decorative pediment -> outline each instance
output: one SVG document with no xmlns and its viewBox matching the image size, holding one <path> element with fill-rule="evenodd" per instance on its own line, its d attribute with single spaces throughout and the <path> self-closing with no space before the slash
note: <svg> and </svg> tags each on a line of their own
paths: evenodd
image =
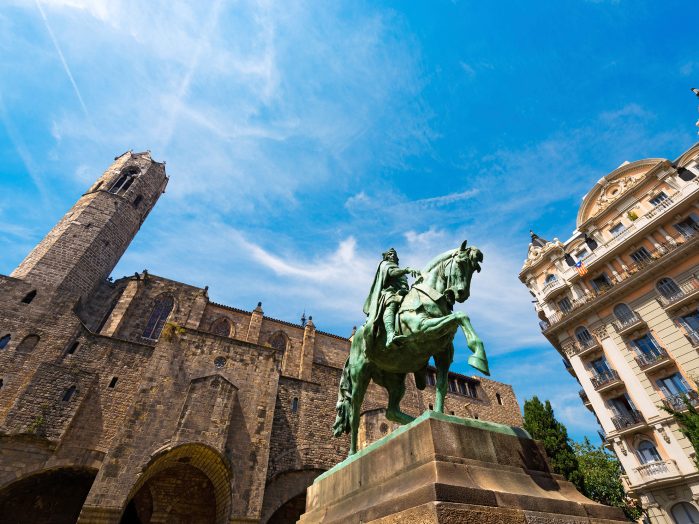
<svg viewBox="0 0 699 524">
<path fill-rule="evenodd" d="M 521 271 L 522 272 L 535 266 L 544 261 L 549 260 L 547 255 L 552 254 L 563 257 L 564 253 L 564 245 L 555 237 L 553 241 L 547 242 L 543 247 L 532 243 L 529 244 L 527 256 Z"/>
</svg>

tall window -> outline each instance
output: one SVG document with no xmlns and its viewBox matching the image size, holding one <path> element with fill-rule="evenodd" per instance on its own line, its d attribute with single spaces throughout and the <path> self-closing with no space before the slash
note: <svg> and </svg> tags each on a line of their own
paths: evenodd
<svg viewBox="0 0 699 524">
<path fill-rule="evenodd" d="M 675 229 L 686 238 L 691 237 L 699 231 L 699 224 L 691 215 L 682 221 L 674 225 Z"/>
<path fill-rule="evenodd" d="M 699 336 L 699 308 L 692 313 L 682 316 L 678 318 L 679 323 L 690 333 L 696 336 Z M 2 346 L 2 341 L 0 338 L 0 349 Z"/>
<path fill-rule="evenodd" d="M 652 256 L 646 247 L 642 247 L 630 254 L 630 256 L 634 262 L 638 264 L 642 264 L 647 262 L 652 261 Z"/>
<path fill-rule="evenodd" d="M 590 365 L 594 372 L 598 375 L 604 375 L 610 372 L 611 369 L 605 357 L 604 357 L 591 361 Z"/>
<path fill-rule="evenodd" d="M 71 399 L 74 395 L 76 391 L 76 386 L 72 385 L 65 391 L 62 400 L 67 402 L 71 400 Z"/>
<path fill-rule="evenodd" d="M 642 440 L 639 444 L 637 448 L 637 454 L 639 459 L 642 464 L 645 464 L 653 462 L 657 462 L 662 460 L 658 452 L 656 447 L 653 443 L 648 440 Z"/>
<path fill-rule="evenodd" d="M 38 343 L 40 339 L 40 337 L 36 335 L 29 335 L 23 339 L 17 347 L 15 351 L 22 353 L 28 353 L 32 351 Z"/>
<path fill-rule="evenodd" d="M 598 276 L 590 280 L 590 282 L 595 292 L 600 293 L 606 291 L 612 287 L 611 282 L 606 274 L 603 273 Z"/>
<path fill-rule="evenodd" d="M 216 335 L 227 337 L 230 335 L 231 329 L 231 323 L 225 318 L 219 318 L 212 323 L 210 331 Z"/>
<path fill-rule="evenodd" d="M 648 333 L 643 336 L 632 341 L 631 343 L 636 349 L 639 353 L 647 357 L 655 357 L 661 354 L 661 349 L 659 345 L 651 334 Z"/>
<path fill-rule="evenodd" d="M 4 349 L 7 346 L 11 339 L 11 335 L 9 334 L 7 334 L 0 338 L 0 349 Z"/>
<path fill-rule="evenodd" d="M 562 300 L 558 301 L 558 305 L 559 309 L 562 313 L 568 313 L 573 310 L 572 304 L 569 298 L 565 296 Z"/>
<path fill-rule="evenodd" d="M 585 248 L 582 249 L 575 253 L 576 259 L 579 261 L 586 257 L 589 253 L 589 251 Z"/>
<path fill-rule="evenodd" d="M 680 289 L 674 281 L 670 277 L 665 277 L 658 281 L 656 285 L 656 288 L 660 294 L 664 297 L 669 299 L 674 297 L 682 293 Z"/>
<path fill-rule="evenodd" d="M 165 323 L 174 306 L 174 300 L 171 296 L 167 295 L 159 297 L 156 301 L 153 309 L 143 333 L 143 337 L 148 339 L 155 340 L 159 339 L 161 333 Z"/>
<path fill-rule="evenodd" d="M 555 274 L 548 274 L 545 279 L 545 284 L 548 284 L 557 281 L 557 278 Z"/>
<path fill-rule="evenodd" d="M 687 393 L 691 389 L 686 381 L 678 371 L 670 376 L 657 380 L 657 384 L 665 396 L 667 398 L 679 396 Z"/>
<path fill-rule="evenodd" d="M 580 326 L 575 330 L 575 334 L 576 338 L 580 344 L 585 345 L 591 344 L 594 340 L 588 329 L 586 327 Z"/>
<path fill-rule="evenodd" d="M 613 310 L 615 316 L 619 321 L 623 323 L 627 323 L 635 319 L 635 315 L 627 304 L 622 303 L 615 306 Z"/>
<path fill-rule="evenodd" d="M 651 199 L 650 198 L 650 202 L 653 206 L 657 206 L 664 202 L 668 200 L 668 196 L 663 192 L 661 190 L 656 196 Z"/>
</svg>

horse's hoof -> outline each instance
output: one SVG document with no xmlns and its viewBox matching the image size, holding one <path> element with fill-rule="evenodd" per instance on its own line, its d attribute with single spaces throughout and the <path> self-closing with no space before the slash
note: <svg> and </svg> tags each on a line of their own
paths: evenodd
<svg viewBox="0 0 699 524">
<path fill-rule="evenodd" d="M 468 360 L 468 364 L 477 370 L 481 372 L 487 376 L 490 376 L 489 367 L 486 359 L 475 355 L 472 355 Z"/>
</svg>

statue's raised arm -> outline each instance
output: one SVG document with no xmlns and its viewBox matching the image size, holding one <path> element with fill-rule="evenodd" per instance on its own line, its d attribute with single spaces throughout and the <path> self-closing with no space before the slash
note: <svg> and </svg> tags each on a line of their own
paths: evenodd
<svg viewBox="0 0 699 524">
<path fill-rule="evenodd" d="M 468 318 L 462 311 L 453 312 L 454 302 L 463 302 L 469 297 L 472 274 L 479 271 L 483 256 L 482 252 L 464 241 L 459 248 L 442 253 L 420 271 L 408 268 L 399 268 L 397 252 L 391 248 L 383 255 L 364 306 L 367 321 L 354 335 L 349 355 L 343 370 L 338 393 L 337 415 L 333 429 L 336 436 L 346 432 L 351 434 L 350 454 L 355 453 L 361 405 L 370 379 L 387 389 L 389 398 L 386 414 L 387 419 L 404 424 L 414 419 L 400 410 L 400 403 L 405 391 L 404 381 L 407 373 L 414 373 L 417 387 L 423 390 L 426 384 L 426 369 L 430 358 L 434 358 L 437 370 L 435 411 L 442 412 L 447 389 L 448 371 L 453 358 L 453 338 L 459 326 L 464 331 L 469 349 L 473 352 L 468 361 L 470 365 L 487 375 L 489 371 L 483 344 L 474 331 Z M 409 273 L 420 277 L 410 289 L 406 277 Z"/>
</svg>

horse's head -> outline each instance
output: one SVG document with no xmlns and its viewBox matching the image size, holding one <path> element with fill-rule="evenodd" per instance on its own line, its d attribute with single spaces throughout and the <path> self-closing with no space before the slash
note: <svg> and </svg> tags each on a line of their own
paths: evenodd
<svg viewBox="0 0 699 524">
<path fill-rule="evenodd" d="M 463 302 L 469 298 L 472 274 L 481 270 L 480 264 L 483 260 L 483 253 L 477 247 L 467 247 L 465 240 L 460 247 L 442 254 L 432 261 L 423 271 L 423 276 L 427 276 L 426 281 L 435 289 L 444 295 L 449 303 Z"/>
</svg>

